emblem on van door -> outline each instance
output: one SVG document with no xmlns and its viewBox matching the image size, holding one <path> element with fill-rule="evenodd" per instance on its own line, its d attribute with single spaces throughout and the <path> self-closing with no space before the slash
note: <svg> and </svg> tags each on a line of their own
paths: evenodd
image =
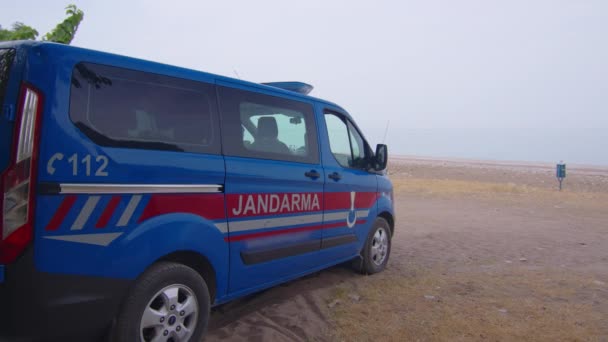
<svg viewBox="0 0 608 342">
<path fill-rule="evenodd" d="M 355 209 L 355 200 L 356 192 L 352 191 L 354 192 L 350 192 L 351 206 L 349 211 L 348 211 L 346 219 L 348 228 L 352 228 L 356 224 L 357 218 L 357 213 Z"/>
</svg>

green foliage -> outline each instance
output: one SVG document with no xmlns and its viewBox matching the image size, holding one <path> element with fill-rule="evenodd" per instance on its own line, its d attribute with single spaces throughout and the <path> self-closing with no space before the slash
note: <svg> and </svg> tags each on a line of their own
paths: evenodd
<svg viewBox="0 0 608 342">
<path fill-rule="evenodd" d="M 50 32 L 43 36 L 42 40 L 56 42 L 66 44 L 70 44 L 74 37 L 78 28 L 84 17 L 84 12 L 71 3 L 65 8 L 67 17 L 64 21 L 60 23 Z M 35 40 L 38 36 L 39 33 L 35 29 L 20 22 L 13 23 L 12 29 L 3 29 L 0 25 L 0 41 L 15 40 Z"/>
<path fill-rule="evenodd" d="M 13 23 L 12 29 L 2 29 L 0 26 L 0 41 L 11 40 L 21 40 L 36 39 L 39 33 L 35 29 L 20 22 Z"/>
<path fill-rule="evenodd" d="M 84 12 L 76 7 L 75 5 L 71 4 L 66 7 L 66 15 L 69 15 L 64 21 L 59 24 L 50 32 L 46 34 L 43 38 L 43 40 L 46 40 L 66 44 L 70 44 L 73 39 L 75 35 L 79 25 L 84 17 Z"/>
</svg>

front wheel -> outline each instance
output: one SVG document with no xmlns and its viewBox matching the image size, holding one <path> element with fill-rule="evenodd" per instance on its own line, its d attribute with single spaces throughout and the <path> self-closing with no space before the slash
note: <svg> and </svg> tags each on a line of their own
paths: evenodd
<svg viewBox="0 0 608 342">
<path fill-rule="evenodd" d="M 356 270 L 364 274 L 372 274 L 380 272 L 385 268 L 389 258 L 391 247 L 391 233 L 389 223 L 383 218 L 377 217 L 369 233 L 361 254 L 361 258 L 353 262 Z"/>
<path fill-rule="evenodd" d="M 117 319 L 114 334 L 114 341 L 124 342 L 141 341 L 141 342 L 156 341 L 180 342 L 195 341 L 200 341 L 206 329 L 210 310 L 210 300 L 208 288 L 203 278 L 194 270 L 184 265 L 175 263 L 162 262 L 153 266 L 140 277 L 129 294 Z"/>
</svg>

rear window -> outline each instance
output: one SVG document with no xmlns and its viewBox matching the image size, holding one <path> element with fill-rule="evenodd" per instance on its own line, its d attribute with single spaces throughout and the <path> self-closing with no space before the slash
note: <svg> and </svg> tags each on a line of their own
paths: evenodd
<svg viewBox="0 0 608 342">
<path fill-rule="evenodd" d="M 220 154 L 217 113 L 214 100 L 214 88 L 210 84 L 133 70 L 88 63 L 79 63 L 73 70 L 70 103 L 70 116 L 75 125 L 92 140 L 99 145 L 118 147 L 175 151 Z"/>
<path fill-rule="evenodd" d="M 6 92 L 10 71 L 13 61 L 15 54 L 15 49 L 0 49 L 0 106 L 4 103 L 5 92 Z"/>
</svg>

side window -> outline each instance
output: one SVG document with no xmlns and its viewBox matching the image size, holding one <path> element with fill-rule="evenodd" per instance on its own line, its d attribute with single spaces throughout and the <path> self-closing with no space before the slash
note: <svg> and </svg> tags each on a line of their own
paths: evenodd
<svg viewBox="0 0 608 342">
<path fill-rule="evenodd" d="M 362 137 L 351 122 L 341 116 L 327 111 L 324 116 L 326 122 L 331 151 L 335 158 L 342 167 L 361 168 L 365 169 L 367 167 L 370 151 Z"/>
<path fill-rule="evenodd" d="M 367 148 L 363 138 L 349 120 L 348 122 L 348 128 L 350 136 L 350 142 L 351 144 L 353 157 L 351 166 L 359 168 L 366 168 L 367 166 L 368 160 L 366 152 Z"/>
<path fill-rule="evenodd" d="M 318 154 L 317 139 L 312 106 L 306 103 L 227 87 L 218 87 L 222 120 L 224 154 L 233 156 L 290 161 L 308 163 L 319 163 Z"/>
<path fill-rule="evenodd" d="M 327 112 L 324 116 L 326 122 L 331 151 L 335 158 L 341 166 L 348 167 L 352 166 L 352 154 L 347 124 L 338 116 Z"/>
<path fill-rule="evenodd" d="M 78 128 L 97 144 L 105 146 L 219 154 L 220 146 L 218 135 L 219 125 L 216 115 L 213 85 L 161 75 L 121 68 L 80 62 L 73 70 L 70 100 L 70 117 Z"/>
</svg>

